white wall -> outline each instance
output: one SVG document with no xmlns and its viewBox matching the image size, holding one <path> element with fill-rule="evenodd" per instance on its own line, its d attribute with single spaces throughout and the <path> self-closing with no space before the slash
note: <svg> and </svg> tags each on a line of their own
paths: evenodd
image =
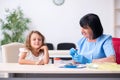
<svg viewBox="0 0 120 80">
<path fill-rule="evenodd" d="M 46 42 L 50 42 L 54 44 L 55 48 L 56 46 L 56 44 L 60 42 L 72 42 L 76 43 L 79 39 L 81 36 L 80 28 L 79 23 L 80 18 L 84 15 L 88 13 L 94 13 L 98 14 L 100 18 L 104 28 L 104 32 L 107 34 L 109 34 L 113 35 L 114 31 L 113 29 L 114 21 L 114 12 L 113 7 L 114 9 L 113 1 L 115 0 L 65 0 L 65 3 L 61 6 L 56 6 L 53 2 L 52 0 L 0 0 L 0 18 L 4 18 L 4 12 L 5 8 L 14 9 L 16 9 L 19 5 L 23 10 L 23 11 L 27 17 L 31 18 L 32 22 L 30 28 L 30 30 L 35 29 L 33 30 L 38 30 L 42 33 L 43 33 L 46 38 Z M 1 36 L 0 39 L 2 38 Z"/>
</svg>

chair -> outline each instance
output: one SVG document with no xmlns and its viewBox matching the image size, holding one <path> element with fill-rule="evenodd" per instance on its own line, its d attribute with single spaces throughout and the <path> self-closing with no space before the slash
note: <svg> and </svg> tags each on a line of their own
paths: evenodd
<svg viewBox="0 0 120 80">
<path fill-rule="evenodd" d="M 14 43 L 10 43 L 8 44 L 2 45 L 2 55 L 3 63 L 17 63 L 18 61 L 18 59 L 19 55 L 18 57 L 19 52 L 19 48 L 23 47 L 24 45 L 24 44 L 16 42 L 12 42 Z"/>
<path fill-rule="evenodd" d="M 76 48 L 76 45 L 73 43 L 59 43 L 57 46 L 57 50 L 68 50 L 72 48 Z M 71 60 L 73 58 L 59 58 L 62 60 Z"/>
<path fill-rule="evenodd" d="M 113 45 L 116 55 L 116 61 L 119 65 L 120 63 L 120 38 L 112 38 Z"/>
<path fill-rule="evenodd" d="M 52 43 L 46 43 L 46 44 L 48 48 L 48 50 L 54 50 L 54 47 Z"/>
<path fill-rule="evenodd" d="M 19 52 L 19 48 L 21 48 L 25 45 L 24 44 L 16 42 L 14 42 L 12 43 L 6 44 L 1 46 L 2 50 L 2 59 L 3 63 L 17 63 L 18 61 L 18 59 L 19 55 L 18 57 Z M 4 77 L 12 77 L 16 74 L 9 73 L 4 73 Z"/>
</svg>

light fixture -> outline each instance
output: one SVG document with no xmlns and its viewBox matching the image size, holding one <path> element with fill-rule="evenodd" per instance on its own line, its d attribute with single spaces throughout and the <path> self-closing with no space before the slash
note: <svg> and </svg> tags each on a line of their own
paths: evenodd
<svg viewBox="0 0 120 80">
<path fill-rule="evenodd" d="M 53 0 L 53 3 L 58 6 L 62 5 L 65 1 L 66 0 Z"/>
</svg>

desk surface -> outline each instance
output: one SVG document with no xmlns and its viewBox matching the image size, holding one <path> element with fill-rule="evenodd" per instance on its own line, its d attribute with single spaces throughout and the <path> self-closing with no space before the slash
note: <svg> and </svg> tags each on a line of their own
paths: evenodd
<svg viewBox="0 0 120 80">
<path fill-rule="evenodd" d="M 83 74 L 96 73 L 94 74 L 99 73 L 97 74 L 101 73 L 100 74 L 114 73 L 112 74 L 116 73 L 120 74 L 120 64 L 119 66 L 118 64 L 116 69 L 112 69 L 107 67 L 107 69 L 102 69 L 102 66 L 101 69 L 97 69 L 83 68 L 59 68 L 60 64 L 53 64 L 39 65 L 21 65 L 17 63 L 0 63 L 0 73 L 4 72 L 11 73 L 41 73 L 41 74 L 45 73 L 56 74 L 56 73 L 63 74 Z"/>
</svg>

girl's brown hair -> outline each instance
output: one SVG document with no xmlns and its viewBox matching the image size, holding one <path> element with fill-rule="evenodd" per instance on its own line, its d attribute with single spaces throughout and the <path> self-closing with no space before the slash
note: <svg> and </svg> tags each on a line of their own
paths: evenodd
<svg viewBox="0 0 120 80">
<path fill-rule="evenodd" d="M 42 45 L 46 44 L 44 43 L 45 41 L 45 37 L 38 31 L 31 31 L 28 35 L 26 39 L 25 46 L 27 49 L 32 50 L 30 42 L 31 35 L 34 33 L 35 33 L 42 37 Z"/>
</svg>

